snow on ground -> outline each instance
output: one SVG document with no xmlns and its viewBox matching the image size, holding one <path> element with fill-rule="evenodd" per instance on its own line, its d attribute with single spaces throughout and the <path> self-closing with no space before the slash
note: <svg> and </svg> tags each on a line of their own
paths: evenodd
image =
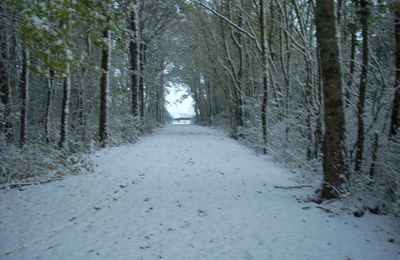
<svg viewBox="0 0 400 260">
<path fill-rule="evenodd" d="M 300 203 L 296 198 L 312 194 L 313 188 L 285 189 L 273 187 L 298 185 L 287 171 L 278 167 L 267 157 L 256 156 L 245 147 L 214 130 L 197 126 L 180 125 L 167 127 L 135 144 L 116 148 L 103 149 L 94 155 L 97 166 L 95 173 L 67 177 L 63 180 L 41 185 L 24 187 L 23 192 L 16 189 L 0 191 L 0 259 L 122 259 L 169 259 L 173 260 L 200 259 L 210 260 L 261 259 L 400 259 L 398 220 L 389 217 L 368 215 L 358 219 L 344 212 L 338 214 L 326 212 L 312 203 Z"/>
</svg>

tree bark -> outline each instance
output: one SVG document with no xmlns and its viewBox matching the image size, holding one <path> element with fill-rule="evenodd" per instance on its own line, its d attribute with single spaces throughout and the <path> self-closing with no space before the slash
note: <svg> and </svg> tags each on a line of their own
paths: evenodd
<svg viewBox="0 0 400 260">
<path fill-rule="evenodd" d="M 21 146 L 25 145 L 26 141 L 27 141 L 28 123 L 28 114 L 29 92 L 29 87 L 30 81 L 29 83 L 30 72 L 29 68 L 30 62 L 29 52 L 26 47 L 23 47 L 23 60 L 21 76 L 20 83 L 20 100 L 21 104 L 20 115 L 20 144 Z"/>
<path fill-rule="evenodd" d="M 327 199 L 339 196 L 339 191 L 341 186 L 344 182 L 346 177 L 345 148 L 345 120 L 343 108 L 342 81 L 342 72 L 340 60 L 339 42 L 337 36 L 337 31 L 335 13 L 335 0 L 322 0 L 316 2 L 316 31 L 317 41 L 320 52 L 320 63 L 323 81 L 325 121 L 323 164 L 324 181 L 321 193 L 320 195 L 322 199 Z"/>
<path fill-rule="evenodd" d="M 139 63 L 139 99 L 140 113 L 140 117 L 144 119 L 145 101 L 145 90 L 144 86 L 145 84 L 144 69 L 146 62 L 146 57 L 147 47 L 145 43 L 141 42 L 140 46 Z"/>
<path fill-rule="evenodd" d="M 356 148 L 355 163 L 355 172 L 361 172 L 362 162 L 363 162 L 364 148 L 365 135 L 364 122 L 364 117 L 365 105 L 366 93 L 368 70 L 369 57 L 368 36 L 368 24 L 369 6 L 368 0 L 360 0 L 360 8 L 362 33 L 362 66 L 360 78 L 359 91 L 359 99 L 358 106 L 357 123 L 358 127 L 357 136 Z"/>
<path fill-rule="evenodd" d="M 108 110 L 109 104 L 108 106 L 109 78 L 109 66 L 110 52 L 109 31 L 108 29 L 104 29 L 102 34 L 104 39 L 106 43 L 103 47 L 102 52 L 101 70 L 100 89 L 100 109 L 99 132 L 99 140 L 102 147 L 106 147 L 108 136 Z"/>
<path fill-rule="evenodd" d="M 394 98 L 392 107 L 391 120 L 389 136 L 393 137 L 398 133 L 399 123 L 400 98 L 400 10 L 399 10 L 395 12 L 395 36 L 396 48 L 395 53 L 396 51 L 395 68 L 396 72 L 395 85 L 394 84 L 395 89 Z"/>
<path fill-rule="evenodd" d="M 261 35 L 262 67 L 262 78 L 263 92 L 261 110 L 261 119 L 262 131 L 263 149 L 263 153 L 266 154 L 268 149 L 266 147 L 267 143 L 267 116 L 268 88 L 268 82 L 267 59 L 267 53 L 266 42 L 267 42 L 265 30 L 266 30 L 265 25 L 266 20 L 265 17 L 264 4 L 264 0 L 259 0 L 260 12 L 260 22 L 259 20 L 260 26 Z"/>
<path fill-rule="evenodd" d="M 140 75 L 139 68 L 139 33 L 138 35 L 139 29 L 138 14 L 137 10 L 136 1 L 132 1 L 131 5 L 130 24 L 131 37 L 129 46 L 130 52 L 131 79 L 132 103 L 132 107 L 131 111 L 133 116 L 139 116 L 139 73 Z"/>
<path fill-rule="evenodd" d="M 351 86 L 353 83 L 353 79 L 355 71 L 355 56 L 357 51 L 356 48 L 357 44 L 356 25 L 354 24 L 350 27 L 351 33 L 350 39 L 351 37 L 350 44 L 351 44 L 350 51 L 350 55 L 349 74 L 349 78 L 347 84 L 345 93 L 346 97 L 346 106 L 347 108 L 350 104 L 351 94 L 350 90 Z"/>
<path fill-rule="evenodd" d="M 71 84 L 70 65 L 69 61 L 66 62 L 65 75 L 63 81 L 63 93 L 62 108 L 61 121 L 60 140 L 59 145 L 61 148 L 68 149 L 68 130 L 69 112 L 70 100 Z"/>
<path fill-rule="evenodd" d="M 8 42 L 6 28 L 0 25 L 0 44 L 1 48 L 0 67 L 0 102 L 4 105 L 3 110 L 0 114 L 3 113 L 0 123 L 0 132 L 4 133 L 7 141 L 11 142 L 13 138 L 13 128 L 11 116 L 11 97 L 10 84 L 9 71 L 6 63 L 9 59 L 8 50 L 9 50 L 7 42 Z M 2 8 L 0 5 L 0 13 L 2 12 Z"/>
<path fill-rule="evenodd" d="M 53 99 L 54 86 L 55 78 L 55 74 L 54 70 L 50 69 L 49 71 L 47 88 L 46 101 L 46 106 L 44 122 L 45 129 L 45 140 L 48 144 L 50 141 L 50 130 L 51 114 Z"/>
</svg>

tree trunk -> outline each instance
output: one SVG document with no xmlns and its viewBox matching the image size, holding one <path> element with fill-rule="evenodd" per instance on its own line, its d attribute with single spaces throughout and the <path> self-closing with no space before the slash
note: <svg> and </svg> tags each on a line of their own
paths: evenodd
<svg viewBox="0 0 400 260">
<path fill-rule="evenodd" d="M 129 48 L 130 48 L 130 56 L 131 78 L 132 104 L 132 116 L 138 116 L 139 114 L 139 57 L 139 37 L 138 30 L 139 32 L 138 25 L 139 25 L 138 18 L 138 14 L 137 10 L 136 1 L 132 1 L 131 6 L 130 28 L 131 32 L 131 36 Z"/>
<path fill-rule="evenodd" d="M 337 31 L 335 13 L 335 0 L 324 0 L 322 1 L 316 1 L 316 31 L 317 41 L 320 52 L 320 63 L 323 81 L 325 124 L 323 163 L 324 182 L 322 190 L 320 195 L 322 199 L 327 199 L 335 197 L 339 195 L 338 190 L 345 180 L 346 173 L 345 150 L 345 120 L 343 108 L 342 83 L 342 72 L 340 60 L 339 42 L 337 36 Z"/>
<path fill-rule="evenodd" d="M 355 71 L 355 56 L 357 51 L 356 48 L 357 44 L 356 25 L 352 23 L 350 30 L 351 30 L 351 34 L 350 39 L 351 37 L 350 44 L 351 44 L 350 51 L 350 58 L 349 73 L 349 77 L 346 88 L 345 92 L 346 98 L 346 106 L 347 108 L 350 104 L 351 97 L 351 93 L 350 89 L 353 83 L 353 79 Z"/>
<path fill-rule="evenodd" d="M 63 93 L 62 108 L 61 121 L 60 140 L 59 145 L 61 148 L 68 149 L 68 130 L 69 112 L 70 98 L 71 86 L 70 63 L 68 62 L 67 61 L 65 71 L 65 75 L 63 81 Z"/>
<path fill-rule="evenodd" d="M 52 108 L 54 87 L 55 77 L 55 73 L 54 71 L 50 69 L 49 72 L 47 89 L 46 100 L 46 104 L 45 116 L 44 120 L 45 120 L 44 124 L 45 128 L 45 140 L 48 144 L 49 143 L 51 138 L 50 135 L 50 131 L 51 125 L 50 127 L 51 119 L 51 112 Z"/>
<path fill-rule="evenodd" d="M 370 174 L 371 181 L 373 181 L 375 174 L 376 165 L 378 156 L 379 142 L 379 134 L 375 132 L 374 137 L 371 150 L 372 150 L 372 157 L 371 162 L 369 176 Z"/>
<path fill-rule="evenodd" d="M 25 48 L 27 47 L 23 47 L 23 60 L 21 76 L 20 83 L 20 97 L 21 103 L 20 118 L 20 145 L 22 146 L 26 143 L 27 139 L 28 123 L 28 114 L 29 92 L 29 78 L 30 74 L 29 67 L 29 62 L 30 57 L 29 56 L 29 51 Z"/>
<path fill-rule="evenodd" d="M 139 67 L 139 93 L 139 99 L 140 113 L 140 117 L 143 118 L 144 118 L 145 103 L 145 90 L 144 86 L 145 82 L 144 73 L 144 67 L 146 63 L 146 56 L 147 48 L 146 44 L 142 42 L 140 45 L 140 51 L 139 60 L 140 58 Z"/>
<path fill-rule="evenodd" d="M 101 71 L 100 88 L 100 109 L 99 132 L 99 140 L 102 147 L 106 147 L 108 136 L 108 103 L 109 81 L 109 65 L 110 53 L 109 30 L 105 29 L 103 32 L 103 38 L 106 43 L 103 47 L 102 52 Z"/>
<path fill-rule="evenodd" d="M 395 68 L 396 72 L 395 87 L 394 99 L 393 101 L 391 119 L 390 130 L 389 135 L 392 137 L 396 135 L 398 131 L 399 125 L 399 121 L 400 99 L 400 10 L 395 12 L 395 31 L 396 51 Z"/>
<path fill-rule="evenodd" d="M 0 132 L 4 133 L 7 141 L 11 142 L 13 138 L 13 129 L 11 115 L 11 101 L 10 80 L 8 71 L 6 63 L 9 59 L 8 50 L 9 50 L 7 42 L 8 41 L 7 36 L 6 29 L 2 25 L 0 28 L 0 44 L 1 48 L 0 67 L 0 101 L 4 106 L 0 114 L 3 113 L 2 118 L 0 117 Z M 0 13 L 2 12 L 2 8 L 0 5 Z"/>
<path fill-rule="evenodd" d="M 267 113 L 268 91 L 268 80 L 267 61 L 266 36 L 265 32 L 266 28 L 265 27 L 265 23 L 264 0 L 259 0 L 260 12 L 260 19 L 259 24 L 260 22 L 261 40 L 262 62 L 262 71 L 263 93 L 261 109 L 261 117 L 262 131 L 263 149 L 263 153 L 266 154 L 268 149 L 266 148 L 267 142 Z"/>
<path fill-rule="evenodd" d="M 368 26 L 369 4 L 367 0 L 360 0 L 360 6 L 362 34 L 362 66 L 360 78 L 359 91 L 359 98 L 357 120 L 358 129 L 357 134 L 356 150 L 355 161 L 355 172 L 361 172 L 361 168 L 363 159 L 364 149 L 365 134 L 364 123 L 364 119 L 365 103 L 367 82 L 368 68 L 369 57 L 368 36 Z"/>
</svg>

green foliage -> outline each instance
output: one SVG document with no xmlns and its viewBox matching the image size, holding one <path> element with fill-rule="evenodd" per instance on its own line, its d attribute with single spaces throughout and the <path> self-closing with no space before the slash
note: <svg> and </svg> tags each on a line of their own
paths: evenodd
<svg viewBox="0 0 400 260">
<path fill-rule="evenodd" d="M 400 12 L 400 1 L 396 0 L 391 0 L 393 1 L 390 1 L 389 5 L 389 9 L 393 12 Z"/>
<path fill-rule="evenodd" d="M 42 69 L 35 68 L 33 72 L 44 73 L 51 69 L 56 72 L 62 73 L 65 71 L 67 62 L 71 65 L 72 70 L 82 65 L 82 56 L 78 50 L 77 43 L 86 35 L 91 34 L 94 45 L 102 48 L 104 42 L 99 33 L 92 32 L 101 32 L 102 29 L 108 27 L 112 30 L 114 23 L 109 23 L 112 13 L 108 11 L 107 2 L 103 1 L 86 0 L 82 1 L 68 0 L 41 1 L 38 0 L 34 1 L 11 1 L 10 6 L 20 14 L 20 36 L 25 45 L 29 48 L 33 50 L 32 57 L 38 59 L 42 65 Z"/>
</svg>

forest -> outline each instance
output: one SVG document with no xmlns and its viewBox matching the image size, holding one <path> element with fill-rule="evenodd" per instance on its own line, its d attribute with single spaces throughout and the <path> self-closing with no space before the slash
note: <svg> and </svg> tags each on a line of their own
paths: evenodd
<svg viewBox="0 0 400 260">
<path fill-rule="evenodd" d="M 396 0 L 179 0 L 20 0 L 3 0 L 0 4 L 0 184 L 8 184 L 51 171 L 55 176 L 90 171 L 93 167 L 87 155 L 98 149 L 136 142 L 139 138 L 168 123 L 171 118 L 165 107 L 165 96 L 170 85 L 184 88 L 193 99 L 196 124 L 226 129 L 231 138 L 238 140 L 258 153 L 271 156 L 278 162 L 303 174 L 306 179 L 321 178 L 322 184 L 313 200 L 320 201 L 338 197 L 358 203 L 361 209 L 377 213 L 400 213 L 400 114 L 400 2 Z"/>
</svg>

